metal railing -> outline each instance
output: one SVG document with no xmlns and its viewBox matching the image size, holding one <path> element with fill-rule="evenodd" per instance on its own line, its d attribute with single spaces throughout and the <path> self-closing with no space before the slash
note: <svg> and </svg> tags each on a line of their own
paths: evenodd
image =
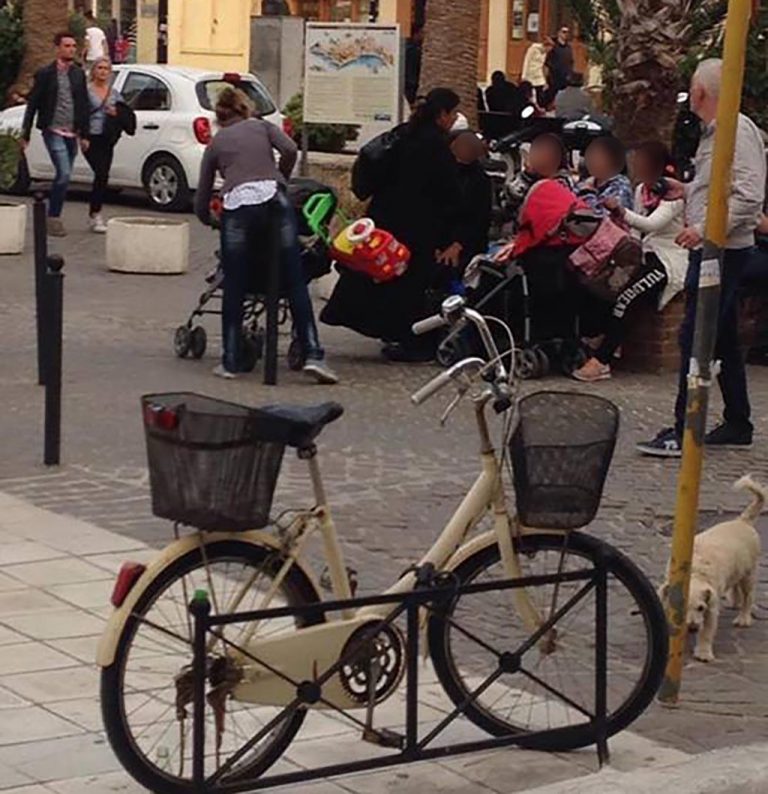
<svg viewBox="0 0 768 794">
<path fill-rule="evenodd" d="M 585 716 L 594 727 L 599 765 L 608 762 L 607 679 L 607 570 L 604 563 L 596 559 L 594 568 L 491 582 L 461 585 L 436 575 L 430 565 L 416 570 L 417 588 L 405 594 L 381 595 L 211 616 L 211 604 L 204 590 L 197 593 L 189 607 L 194 623 L 192 767 L 194 791 L 253 791 L 456 755 L 530 743 L 550 731 L 527 731 L 499 737 L 434 746 L 434 741 L 504 674 L 524 672 L 523 656 L 545 638 L 563 618 L 591 592 L 595 593 L 595 669 L 594 712 L 589 712 L 552 686 L 544 684 L 546 690 Z M 379 632 L 405 616 L 406 683 L 404 735 L 388 731 L 377 732 L 380 746 L 394 750 L 390 755 L 244 779 L 240 773 L 235 781 L 226 781 L 226 775 L 255 747 L 286 719 L 317 704 L 341 715 L 357 726 L 371 727 L 324 697 L 323 687 L 347 665 L 360 658 L 361 644 L 354 645 L 311 681 L 295 681 L 264 660 L 227 639 L 221 630 L 224 626 L 282 618 L 305 618 L 364 607 L 392 606 L 391 614 L 374 624 L 370 632 L 371 644 Z M 492 651 L 499 661 L 494 671 L 425 735 L 419 735 L 419 681 L 420 611 L 442 618 L 468 639 L 485 644 L 449 616 L 441 615 L 441 608 L 460 596 L 568 583 L 584 583 L 514 650 Z M 293 700 L 228 758 L 214 773 L 205 776 L 206 686 L 211 638 L 296 688 Z"/>
</svg>

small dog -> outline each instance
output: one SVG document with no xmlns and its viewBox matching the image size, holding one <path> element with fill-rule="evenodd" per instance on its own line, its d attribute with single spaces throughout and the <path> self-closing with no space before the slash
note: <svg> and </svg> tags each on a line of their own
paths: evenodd
<svg viewBox="0 0 768 794">
<path fill-rule="evenodd" d="M 713 642 L 717 629 L 721 598 L 726 597 L 730 606 L 740 610 L 733 622 L 736 627 L 749 627 L 752 623 L 752 609 L 754 605 L 758 561 L 760 553 L 760 538 L 754 527 L 754 522 L 762 511 L 768 498 L 768 491 L 748 475 L 735 482 L 734 489 L 750 491 L 754 497 L 752 502 L 737 519 L 721 523 L 697 535 L 694 542 L 687 620 L 689 632 L 698 635 L 693 655 L 698 661 L 709 662 L 714 661 Z M 668 581 L 660 587 L 660 597 L 666 601 L 669 590 Z"/>
</svg>

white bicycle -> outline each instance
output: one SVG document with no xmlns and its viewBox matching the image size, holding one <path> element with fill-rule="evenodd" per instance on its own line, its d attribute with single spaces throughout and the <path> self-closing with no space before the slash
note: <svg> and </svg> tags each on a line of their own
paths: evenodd
<svg viewBox="0 0 768 794">
<path fill-rule="evenodd" d="M 599 539 L 574 530 L 589 523 L 596 512 L 617 432 L 618 410 L 605 400 L 587 395 L 542 392 L 519 400 L 486 320 L 455 297 L 444 304 L 441 317 L 423 322 L 416 330 L 473 324 L 486 347 L 487 361 L 470 357 L 438 375 L 412 398 L 419 405 L 450 385 L 458 391 L 442 420 L 467 396 L 473 404 L 480 444 L 480 474 L 430 549 L 386 593 L 404 595 L 425 579 L 462 585 L 544 575 L 550 579 L 537 587 L 469 592 L 422 609 L 429 655 L 444 691 L 465 717 L 493 736 L 515 736 L 519 746 L 559 752 L 595 743 L 595 586 L 567 574 L 604 568 L 607 577 L 607 712 L 607 735 L 621 731 L 649 706 L 661 682 L 668 651 L 665 614 L 648 579 L 624 554 Z M 215 616 L 320 603 L 322 590 L 306 557 L 311 538 L 321 537 L 333 599 L 351 599 L 354 591 L 322 482 L 315 441 L 324 426 L 341 417 L 341 406 L 248 408 L 189 394 L 147 396 L 143 401 L 155 513 L 177 521 L 176 539 L 148 567 L 124 565 L 112 595 L 115 608 L 98 650 L 104 724 L 114 752 L 133 777 L 152 791 L 170 794 L 193 791 L 192 725 L 194 628 L 188 607 L 196 591 L 205 590 Z M 320 610 L 222 626 L 207 642 L 204 774 L 218 780 L 205 790 L 217 792 L 262 775 L 284 752 L 299 731 L 309 709 L 344 710 L 369 740 L 388 745 L 392 738 L 376 728 L 376 707 L 398 690 L 407 664 L 407 647 L 388 604 L 326 614 Z M 295 447 L 309 469 L 315 507 L 281 514 L 270 531 L 250 527 L 267 527 L 274 488 L 285 446 Z M 298 684 L 315 680 L 343 660 L 309 703 L 295 706 Z M 494 449 L 487 413 L 491 408 L 500 416 L 501 446 Z M 518 516 L 509 513 L 505 483 L 512 468 Z"/>
</svg>

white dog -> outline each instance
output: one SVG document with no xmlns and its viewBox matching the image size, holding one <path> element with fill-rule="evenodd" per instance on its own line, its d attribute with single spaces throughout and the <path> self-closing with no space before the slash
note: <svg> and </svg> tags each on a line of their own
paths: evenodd
<svg viewBox="0 0 768 794">
<path fill-rule="evenodd" d="M 768 491 L 750 477 L 745 475 L 733 487 L 751 492 L 755 498 L 738 519 L 721 523 L 697 535 L 694 542 L 687 620 L 689 632 L 698 635 L 693 657 L 706 663 L 714 660 L 713 643 L 717 629 L 721 598 L 728 597 L 731 606 L 740 610 L 733 624 L 738 627 L 749 627 L 752 623 L 752 609 L 754 605 L 757 569 L 760 552 L 760 538 L 753 525 L 768 500 Z M 660 595 L 666 600 L 669 589 L 668 581 L 660 588 Z"/>
</svg>

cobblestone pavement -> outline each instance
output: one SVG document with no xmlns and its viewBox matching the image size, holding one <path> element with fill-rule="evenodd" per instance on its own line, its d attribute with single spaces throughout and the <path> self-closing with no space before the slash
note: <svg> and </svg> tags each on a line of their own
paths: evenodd
<svg viewBox="0 0 768 794">
<path fill-rule="evenodd" d="M 203 275 L 210 267 L 217 239 L 192 220 L 191 273 L 182 277 L 125 276 L 105 271 L 103 239 L 85 232 L 86 205 L 78 201 L 68 204 L 65 217 L 72 234 L 50 246 L 66 256 L 63 467 L 48 472 L 40 464 L 42 441 L 42 390 L 36 386 L 32 254 L 0 260 L 0 383 L 4 408 L 0 420 L 4 454 L 0 460 L 0 488 L 59 514 L 69 514 L 156 546 L 166 541 L 171 527 L 150 515 L 138 397 L 145 392 L 194 390 L 252 404 L 280 401 L 307 402 L 334 399 L 346 406 L 346 416 L 326 431 L 321 442 L 323 468 L 351 565 L 359 570 L 362 589 L 368 593 L 383 587 L 429 545 L 467 487 L 477 467 L 470 413 L 457 411 L 446 429 L 438 427 L 439 400 L 420 409 L 412 408 L 408 396 L 435 372 L 430 366 L 392 366 L 379 360 L 377 344 L 340 330 L 321 329 L 333 364 L 344 380 L 337 388 L 316 387 L 283 367 L 278 389 L 263 388 L 257 374 L 232 383 L 210 377 L 216 345 L 215 320 L 208 322 L 212 350 L 202 362 L 177 360 L 171 350 L 172 329 L 185 320 L 203 286 Z M 640 733 L 688 752 L 768 738 L 768 688 L 764 673 L 768 656 L 765 621 L 768 616 L 768 568 L 762 566 L 756 626 L 739 633 L 724 620 L 716 648 L 720 658 L 712 665 L 691 664 L 686 671 L 684 702 L 675 711 L 655 707 L 634 726 Z M 626 374 L 598 388 L 622 407 L 622 433 L 600 513 L 591 530 L 629 553 L 651 577 L 659 579 L 666 560 L 677 470 L 675 461 L 649 461 L 635 456 L 633 443 L 669 423 L 675 378 Z M 743 497 L 732 492 L 730 483 L 748 470 L 768 482 L 768 370 L 749 370 L 757 431 L 755 448 L 747 452 L 718 452 L 707 457 L 702 490 L 702 527 L 743 507 Z M 280 507 L 307 503 L 304 473 L 296 461 L 287 462 L 276 497 Z M 577 390 L 571 382 L 553 378 L 525 387 Z M 109 206 L 107 215 L 134 215 L 136 211 L 123 204 Z M 762 533 L 768 540 L 768 523 L 763 519 Z"/>
</svg>

